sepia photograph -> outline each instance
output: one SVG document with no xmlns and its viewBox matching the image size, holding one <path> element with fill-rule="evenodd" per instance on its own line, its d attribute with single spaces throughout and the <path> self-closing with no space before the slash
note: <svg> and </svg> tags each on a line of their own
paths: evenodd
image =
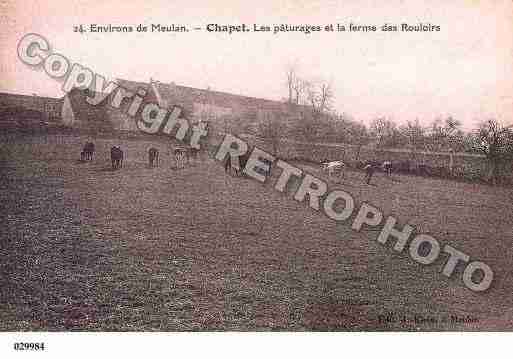
<svg viewBox="0 0 513 359">
<path fill-rule="evenodd" d="M 264 332 L 270 342 L 282 336 L 298 341 L 355 333 L 365 334 L 368 343 L 381 333 L 418 336 L 456 332 L 507 332 L 513 331 L 513 2 L 509 0 L 355 0 L 207 1 L 0 0 L 0 246 L 0 339 L 9 359 L 24 351 L 52 354 L 65 334 L 80 335 L 74 340 L 95 343 L 103 334 L 126 343 L 148 336 L 189 334 L 183 339 L 193 348 L 205 332 L 231 339 L 240 335 L 256 350 Z"/>
</svg>

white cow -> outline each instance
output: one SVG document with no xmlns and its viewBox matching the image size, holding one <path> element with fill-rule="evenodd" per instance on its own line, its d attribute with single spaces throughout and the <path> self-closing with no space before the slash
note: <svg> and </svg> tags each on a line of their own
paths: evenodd
<svg viewBox="0 0 513 359">
<path fill-rule="evenodd" d="M 324 162 L 322 163 L 322 167 L 323 171 L 327 171 L 330 179 L 336 175 L 338 175 L 338 177 L 344 178 L 344 171 L 346 166 L 344 162 L 340 161 L 331 161 L 329 162 Z"/>
</svg>

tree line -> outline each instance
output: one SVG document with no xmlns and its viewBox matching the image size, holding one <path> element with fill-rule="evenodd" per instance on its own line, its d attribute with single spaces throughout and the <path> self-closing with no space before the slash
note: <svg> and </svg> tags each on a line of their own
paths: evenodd
<svg viewBox="0 0 513 359">
<path fill-rule="evenodd" d="M 463 131 L 461 122 L 451 116 L 435 118 L 426 124 L 418 119 L 413 119 L 400 124 L 391 118 L 383 117 L 376 118 L 368 125 L 344 113 L 338 113 L 332 108 L 334 95 L 330 82 L 320 80 L 312 81 L 299 76 L 295 68 L 291 66 L 286 73 L 286 85 L 288 96 L 282 100 L 290 107 L 286 114 L 271 112 L 266 114 L 251 128 L 246 130 L 266 139 L 272 143 L 275 152 L 277 152 L 281 139 L 286 138 L 300 141 L 324 143 L 342 143 L 355 145 L 359 148 L 366 146 L 378 149 L 407 149 L 413 152 L 461 152 L 483 154 L 490 164 L 489 180 L 496 182 L 499 176 L 499 169 L 513 164 L 513 127 L 503 125 L 495 119 L 489 119 L 479 122 L 477 127 L 470 131 Z"/>
</svg>

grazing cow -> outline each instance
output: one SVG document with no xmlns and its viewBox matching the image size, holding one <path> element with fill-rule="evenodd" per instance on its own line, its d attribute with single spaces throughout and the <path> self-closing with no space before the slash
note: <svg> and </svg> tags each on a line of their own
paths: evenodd
<svg viewBox="0 0 513 359">
<path fill-rule="evenodd" d="M 113 146 L 111 149 L 111 156 L 112 168 L 115 170 L 119 168 L 122 168 L 123 164 L 123 159 L 124 155 L 122 150 L 121 150 L 119 146 Z"/>
<path fill-rule="evenodd" d="M 383 172 L 388 176 L 390 176 L 392 172 L 392 165 L 391 161 L 387 161 L 389 160 L 383 162 L 382 167 Z"/>
<path fill-rule="evenodd" d="M 173 150 L 175 160 L 176 168 L 181 168 L 185 167 L 185 164 L 187 160 L 187 149 L 183 148 L 175 148 L 174 151 Z"/>
<path fill-rule="evenodd" d="M 330 179 L 337 174 L 339 178 L 340 177 L 344 178 L 344 171 L 346 166 L 344 162 L 340 161 L 327 161 L 322 163 L 322 168 L 323 170 L 328 172 L 328 175 Z"/>
<path fill-rule="evenodd" d="M 230 173 L 232 168 L 235 170 L 236 175 L 241 176 L 245 167 L 250 156 L 249 152 L 245 154 L 238 157 L 238 167 L 236 163 L 232 163 L 232 159 L 230 155 L 228 155 L 226 160 L 225 163 L 225 172 Z"/>
<path fill-rule="evenodd" d="M 94 143 L 90 142 L 86 142 L 81 153 L 81 159 L 82 161 L 93 160 L 95 150 L 95 146 Z"/>
<path fill-rule="evenodd" d="M 159 165 L 159 152 L 157 148 L 151 147 L 148 152 L 149 158 L 149 166 L 152 167 L 156 166 L 157 168 Z"/>
</svg>

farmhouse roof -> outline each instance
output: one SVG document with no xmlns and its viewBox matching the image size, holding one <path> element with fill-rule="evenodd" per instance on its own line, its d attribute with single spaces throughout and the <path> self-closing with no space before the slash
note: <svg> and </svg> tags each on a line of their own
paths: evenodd
<svg viewBox="0 0 513 359">
<path fill-rule="evenodd" d="M 180 99 L 188 98 L 197 103 L 211 104 L 222 107 L 233 108 L 247 108 L 262 109 L 285 112 L 291 112 L 287 103 L 266 99 L 233 94 L 219 91 L 215 91 L 208 89 L 201 89 L 173 84 L 169 84 L 151 80 L 149 84 L 145 83 L 121 79 L 117 79 L 117 83 L 131 91 L 135 91 L 139 88 L 144 88 L 153 92 L 161 104 L 166 107 L 180 102 Z"/>
</svg>

